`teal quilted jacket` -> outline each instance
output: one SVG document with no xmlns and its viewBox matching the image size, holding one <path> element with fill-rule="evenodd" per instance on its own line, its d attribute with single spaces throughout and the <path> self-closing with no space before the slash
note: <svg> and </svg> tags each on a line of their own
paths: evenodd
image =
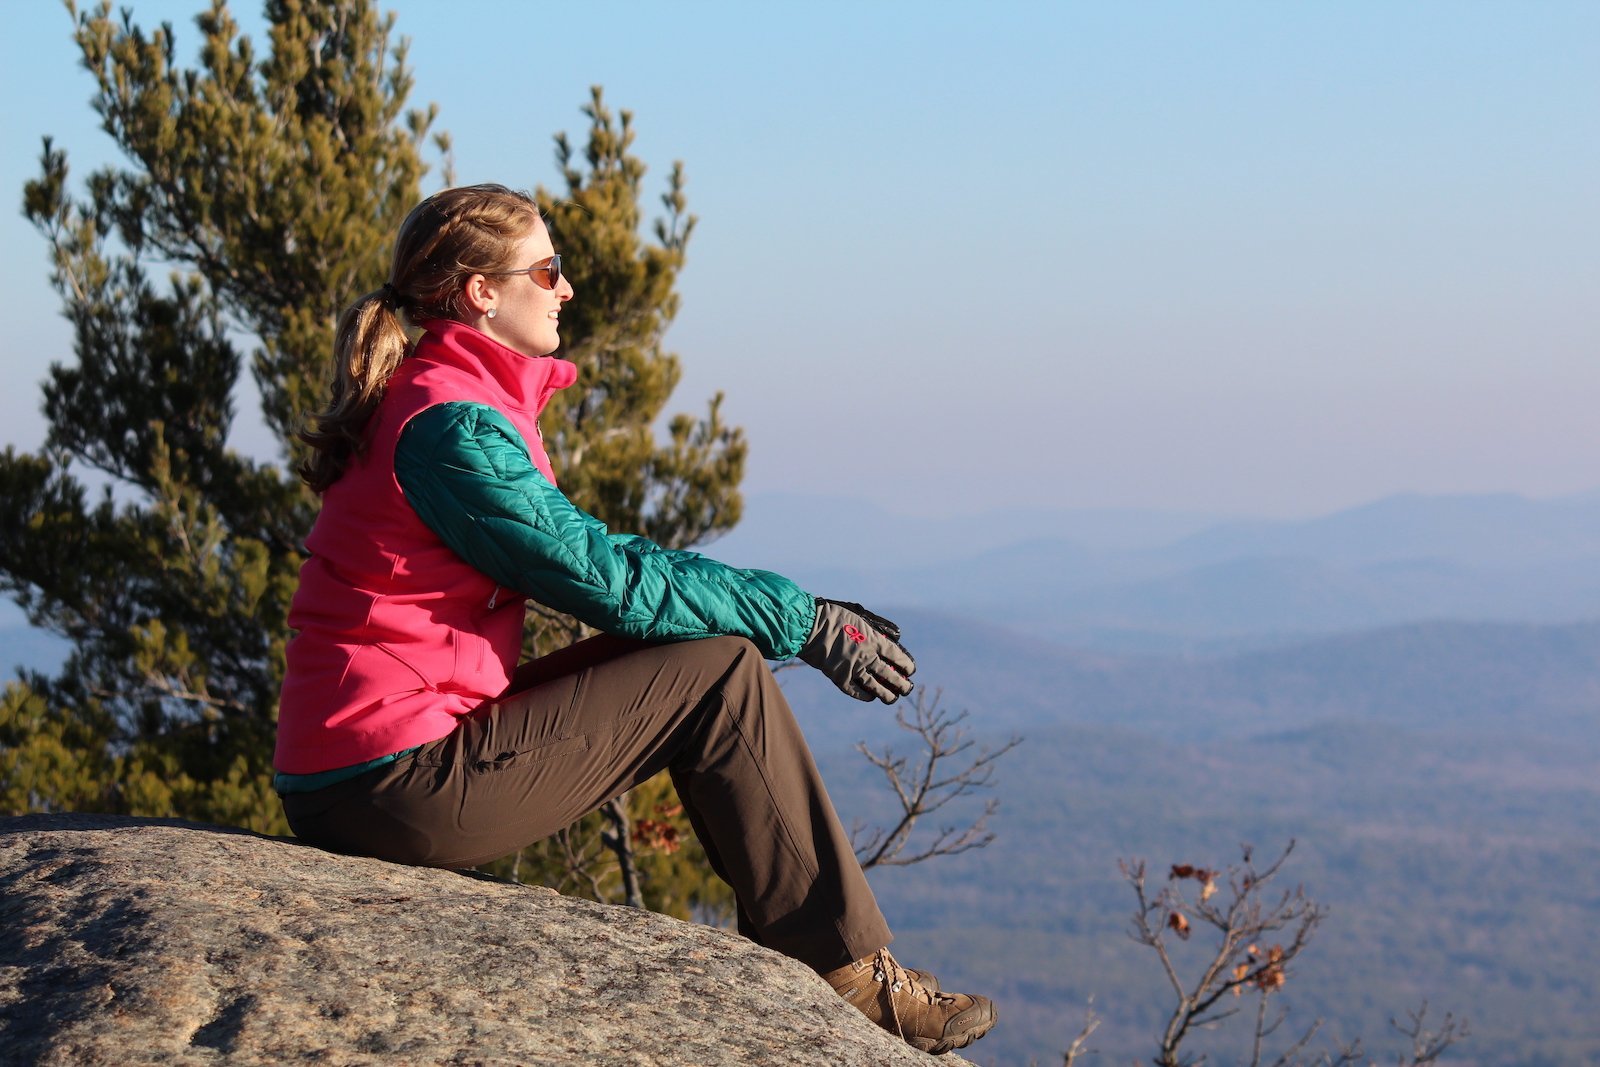
<svg viewBox="0 0 1600 1067">
<path fill-rule="evenodd" d="M 675 640 L 730 635 L 748 637 L 769 659 L 794 656 L 811 633 L 816 613 L 814 598 L 785 577 L 768 571 L 734 568 L 691 551 L 666 549 L 640 536 L 611 534 L 603 523 L 574 506 L 534 465 L 523 437 L 508 419 L 487 404 L 451 401 L 428 408 L 410 420 L 395 451 L 395 475 L 406 497 L 425 523 L 464 560 L 508 589 L 572 616 L 601 631 L 646 639 Z"/>
</svg>

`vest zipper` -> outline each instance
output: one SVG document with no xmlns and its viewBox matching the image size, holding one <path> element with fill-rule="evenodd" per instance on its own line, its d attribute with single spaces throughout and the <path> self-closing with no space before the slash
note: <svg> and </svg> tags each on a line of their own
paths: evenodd
<svg viewBox="0 0 1600 1067">
<path fill-rule="evenodd" d="M 501 591 L 501 587 L 496 585 L 493 593 L 487 604 L 488 610 L 494 610 L 497 604 L 499 592 Z"/>
</svg>

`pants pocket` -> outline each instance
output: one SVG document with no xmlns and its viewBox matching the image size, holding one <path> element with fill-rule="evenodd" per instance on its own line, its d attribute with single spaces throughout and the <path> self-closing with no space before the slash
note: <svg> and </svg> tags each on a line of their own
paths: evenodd
<svg viewBox="0 0 1600 1067">
<path fill-rule="evenodd" d="M 587 734 L 553 740 L 518 751 L 503 751 L 491 757 L 480 758 L 470 764 L 470 770 L 482 773 L 490 773 L 524 768 L 548 760 L 587 752 L 589 746 Z"/>
</svg>

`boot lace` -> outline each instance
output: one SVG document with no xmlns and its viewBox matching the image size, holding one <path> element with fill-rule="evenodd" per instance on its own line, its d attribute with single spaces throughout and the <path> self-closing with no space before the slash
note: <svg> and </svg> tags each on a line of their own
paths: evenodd
<svg viewBox="0 0 1600 1067">
<path fill-rule="evenodd" d="M 905 1033 L 899 1015 L 895 994 L 903 992 L 930 1005 L 953 1002 L 954 996 L 932 990 L 915 981 L 886 948 L 878 950 L 873 959 L 873 979 L 883 984 L 897 1035 L 904 1041 Z"/>
</svg>

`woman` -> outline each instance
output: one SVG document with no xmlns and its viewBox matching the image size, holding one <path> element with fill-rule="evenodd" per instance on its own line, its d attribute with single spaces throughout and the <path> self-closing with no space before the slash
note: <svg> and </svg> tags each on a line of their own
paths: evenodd
<svg viewBox="0 0 1600 1067">
<path fill-rule="evenodd" d="M 941 993 L 932 977 L 902 968 L 884 948 L 892 938 L 828 799 L 803 737 L 764 660 L 799 656 L 857 699 L 891 702 L 910 691 L 914 665 L 893 624 L 858 607 L 814 598 L 778 574 L 730 567 L 633 536 L 615 535 L 561 496 L 539 432 L 538 415 L 553 393 L 574 383 L 578 368 L 556 357 L 561 306 L 574 296 L 533 200 L 498 185 L 447 189 L 416 206 L 399 230 L 389 282 L 349 307 L 338 324 L 332 403 L 303 438 L 314 451 L 301 473 L 323 498 L 294 600 L 275 760 L 277 787 L 296 835 L 321 847 L 412 864 L 462 868 L 495 859 L 551 834 L 665 768 L 716 873 L 734 888 L 741 933 L 807 964 L 872 1019 L 927 1052 L 963 1047 L 993 1026 L 994 1009 L 986 998 Z M 517 666 L 526 597 L 568 613 L 603 633 L 552 655 Z M 423 332 L 410 347 L 400 313 Z"/>
</svg>

